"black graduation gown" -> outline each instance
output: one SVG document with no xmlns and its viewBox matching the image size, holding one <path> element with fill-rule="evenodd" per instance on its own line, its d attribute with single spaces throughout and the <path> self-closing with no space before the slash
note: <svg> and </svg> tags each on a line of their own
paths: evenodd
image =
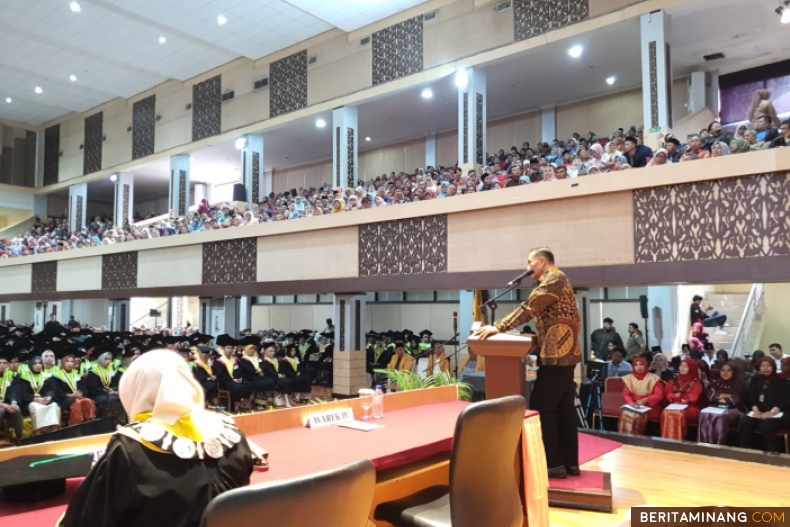
<svg viewBox="0 0 790 527">
<path fill-rule="evenodd" d="M 373 369 L 387 369 L 392 356 L 392 354 L 389 348 L 384 348 L 379 357 L 377 361 L 375 358 L 375 350 L 371 350 L 367 357 L 368 361 L 368 367 L 367 372 L 373 374 Z"/>
<path fill-rule="evenodd" d="M 243 381 L 242 372 L 237 360 L 233 372 L 233 376 L 229 375 L 226 366 L 222 361 L 225 360 L 224 357 L 214 361 L 212 369 L 217 379 L 219 389 L 226 390 L 230 392 L 233 397 L 246 397 L 252 394 L 254 390 L 253 386 L 249 383 L 245 382 L 237 383 L 234 379 Z"/>
<path fill-rule="evenodd" d="M 304 362 L 300 362 L 295 370 L 289 359 L 284 358 L 279 361 L 280 372 L 284 373 L 292 383 L 294 392 L 303 393 L 311 393 L 311 386 L 312 382 L 309 376 L 305 372 L 305 368 L 306 366 Z M 302 375 L 297 375 L 298 373 Z"/>
<path fill-rule="evenodd" d="M 62 380 L 54 375 L 48 379 L 45 384 L 46 395 L 52 397 L 55 402 L 63 409 L 69 409 L 74 403 L 75 399 L 67 397 L 72 393 L 71 388 Z M 76 389 L 87 396 L 83 384 L 81 377 L 77 382 Z"/>
<path fill-rule="evenodd" d="M 17 375 L 12 382 L 7 391 L 6 398 L 7 402 L 16 401 L 21 411 L 24 416 L 29 416 L 29 407 L 30 403 L 34 402 L 35 395 L 29 381 L 25 379 L 23 379 L 21 375 Z M 47 397 L 47 385 L 49 379 L 43 383 L 43 385 L 39 395 L 42 397 Z"/>
<path fill-rule="evenodd" d="M 204 390 L 206 399 L 212 399 L 218 395 L 218 382 L 216 378 L 213 380 L 209 380 L 210 375 L 204 368 L 195 363 L 192 372 L 196 380 L 200 383 Z M 214 370 L 212 366 L 212 374 Z"/>
<path fill-rule="evenodd" d="M 252 385 L 257 392 L 271 391 L 276 389 L 276 383 L 258 374 L 253 363 L 249 360 L 243 358 L 239 360 L 239 367 L 242 373 L 242 379 L 246 382 Z M 262 367 L 262 360 L 258 367 Z"/>
<path fill-rule="evenodd" d="M 107 396 L 106 390 L 98 374 L 91 370 L 87 375 L 84 381 L 85 395 L 94 400 L 98 404 L 102 404 Z M 118 383 L 120 376 L 115 372 L 111 380 L 109 389 L 116 391 L 118 390 Z M 117 395 L 109 397 L 113 397 L 117 398 Z"/>
<path fill-rule="evenodd" d="M 210 501 L 223 492 L 249 485 L 253 464 L 250 450 L 245 438 L 219 459 L 210 458 L 185 460 L 169 453 L 160 453 L 149 449 L 133 439 L 116 433 L 108 444 L 105 455 L 92 469 L 71 500 L 62 524 L 63 527 L 198 527 L 202 514 Z"/>
<path fill-rule="evenodd" d="M 278 365 L 279 371 L 270 363 L 266 360 L 262 360 L 260 366 L 267 380 L 275 381 L 277 389 L 286 394 L 292 393 L 293 389 L 293 384 L 291 379 L 287 378 L 279 378 L 279 374 L 287 375 L 284 367 L 280 364 Z"/>
</svg>

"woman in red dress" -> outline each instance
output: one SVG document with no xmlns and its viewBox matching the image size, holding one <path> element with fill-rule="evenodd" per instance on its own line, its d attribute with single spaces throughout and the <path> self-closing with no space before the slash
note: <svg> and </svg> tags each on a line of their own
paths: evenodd
<svg viewBox="0 0 790 527">
<path fill-rule="evenodd" d="M 618 431 L 624 433 L 640 435 L 644 434 L 647 423 L 651 420 L 658 420 L 661 413 L 664 396 L 664 384 L 658 375 L 649 372 L 647 361 L 643 358 L 639 357 L 633 360 L 633 372 L 623 377 L 623 395 L 627 404 L 633 407 L 643 407 L 651 409 L 646 413 L 638 413 L 625 409 L 621 409 Z"/>
<path fill-rule="evenodd" d="M 676 404 L 686 406 L 683 410 L 677 410 L 665 409 L 661 416 L 661 437 L 678 440 L 686 440 L 689 424 L 694 424 L 698 421 L 703 391 L 702 383 L 699 378 L 699 369 L 697 363 L 692 359 L 686 359 L 681 362 L 677 378 L 667 383 L 665 390 L 665 400 L 668 405 Z"/>
</svg>

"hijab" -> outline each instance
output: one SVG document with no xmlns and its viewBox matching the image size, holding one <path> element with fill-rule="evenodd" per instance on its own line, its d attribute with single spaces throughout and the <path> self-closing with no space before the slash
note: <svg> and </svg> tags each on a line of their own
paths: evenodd
<svg viewBox="0 0 790 527">
<path fill-rule="evenodd" d="M 388 205 L 384 199 L 380 196 L 375 197 L 375 205 L 377 208 L 380 207 L 385 207 Z"/>
<path fill-rule="evenodd" d="M 686 364 L 688 368 L 688 373 L 686 374 L 678 373 L 677 381 L 682 385 L 699 379 L 699 368 L 695 360 L 688 358 L 681 362 Z"/>
<path fill-rule="evenodd" d="M 332 209 L 332 214 L 337 213 L 345 211 L 345 204 L 344 204 L 342 199 L 340 198 L 334 198 L 333 203 L 337 202 L 340 204 L 340 208 L 336 211 L 333 205 Z"/>
<path fill-rule="evenodd" d="M 789 370 L 785 372 L 779 372 L 779 376 L 786 379 L 790 379 L 790 370 Z M 781 360 L 781 364 L 785 365 L 790 365 L 790 357 L 785 357 Z"/>
<path fill-rule="evenodd" d="M 134 361 L 120 382 L 119 395 L 123 406 L 129 416 L 136 421 L 154 421 L 164 426 L 176 436 L 196 441 L 218 437 L 224 426 L 220 415 L 205 411 L 204 390 L 194 378 L 187 363 L 177 354 L 167 350 L 154 350 L 143 355 Z"/>
<path fill-rule="evenodd" d="M 664 148 L 660 148 L 656 150 L 653 157 L 647 166 L 660 166 L 668 163 L 668 151 Z M 657 163 L 658 155 L 658 154 L 664 153 L 664 161 L 660 163 L 658 161 Z"/>
<path fill-rule="evenodd" d="M 663 372 L 669 369 L 669 363 L 666 357 L 663 353 L 657 353 L 654 357 L 651 366 L 655 373 L 660 376 Z"/>
<path fill-rule="evenodd" d="M 200 203 L 199 207 L 198 208 L 198 213 L 202 215 L 203 214 L 209 215 L 211 214 L 211 210 L 210 205 L 207 199 L 203 198 Z"/>
<path fill-rule="evenodd" d="M 257 348 L 254 344 L 250 344 L 245 347 L 243 353 L 245 359 L 252 363 L 256 371 L 260 371 L 259 361 L 259 357 L 257 352 Z"/>
<path fill-rule="evenodd" d="M 736 147 L 730 151 L 731 154 L 735 154 L 739 153 L 748 152 L 750 151 L 749 143 L 745 138 L 736 136 L 732 139 L 736 143 Z"/>
<path fill-rule="evenodd" d="M 730 151 L 729 146 L 728 144 L 722 141 L 717 141 L 715 144 L 719 145 L 721 147 L 722 151 L 721 157 L 722 156 L 730 155 Z"/>
<path fill-rule="evenodd" d="M 639 357 L 633 360 L 632 365 L 633 367 L 632 374 L 637 380 L 641 381 L 650 373 L 647 361 L 643 358 Z M 644 373 L 638 374 L 635 367 L 640 362 L 644 367 Z"/>
<path fill-rule="evenodd" d="M 732 372 L 732 376 L 730 380 L 725 380 L 720 377 L 710 381 L 710 385 L 714 390 L 727 392 L 739 390 L 743 389 L 743 384 L 740 379 L 741 373 L 736 365 L 728 362 L 723 365 L 722 368 L 729 367 Z"/>
</svg>

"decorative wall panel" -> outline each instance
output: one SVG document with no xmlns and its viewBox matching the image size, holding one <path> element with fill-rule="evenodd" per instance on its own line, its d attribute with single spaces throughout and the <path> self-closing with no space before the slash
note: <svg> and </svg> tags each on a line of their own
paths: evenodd
<svg viewBox="0 0 790 527">
<path fill-rule="evenodd" d="M 51 126 L 44 131 L 44 185 L 53 185 L 58 182 L 58 172 L 60 169 L 60 125 L 56 124 L 55 126 Z"/>
<path fill-rule="evenodd" d="M 346 351 L 345 346 L 345 336 L 346 330 L 345 326 L 346 322 L 346 301 L 342 299 L 339 302 L 339 329 L 340 327 L 339 336 L 339 351 Z"/>
<path fill-rule="evenodd" d="M 483 107 L 484 103 L 483 95 L 477 92 L 476 97 L 476 124 L 475 122 L 476 130 L 476 164 L 483 164 L 484 160 L 483 143 L 484 123 L 483 119 L 484 111 Z"/>
<path fill-rule="evenodd" d="M 354 128 L 347 128 L 347 188 L 353 188 L 357 185 L 354 179 L 355 164 L 354 147 Z"/>
<path fill-rule="evenodd" d="M 654 262 L 689 261 L 790 255 L 790 179 L 786 173 L 760 175 L 634 191 L 635 258 L 637 263 Z"/>
<path fill-rule="evenodd" d="M 257 238 L 244 238 L 240 239 L 222 241 L 203 244 L 203 252 L 202 265 L 203 269 L 202 284 L 217 284 L 248 283 L 256 281 L 257 258 Z"/>
<path fill-rule="evenodd" d="M 178 210 L 177 212 L 179 216 L 184 216 L 188 213 L 186 196 L 188 183 L 187 178 L 187 174 L 185 170 L 179 170 L 179 187 Z"/>
<path fill-rule="evenodd" d="M 102 289 L 107 290 L 118 290 L 133 289 L 137 288 L 138 262 L 138 254 L 135 250 L 130 252 L 102 255 Z"/>
<path fill-rule="evenodd" d="M 463 104 L 463 162 L 464 164 L 469 162 L 468 147 L 469 149 L 469 93 L 464 91 L 462 104 Z"/>
<path fill-rule="evenodd" d="M 519 41 L 534 37 L 546 32 L 562 28 L 589 19 L 589 0 L 514 0 L 514 20 L 515 40 Z"/>
<path fill-rule="evenodd" d="M 389 221 L 359 226 L 359 276 L 378 276 L 441 273 L 447 272 L 447 215 Z"/>
<path fill-rule="evenodd" d="M 423 24 L 422 17 L 418 16 L 372 33 L 372 85 L 377 85 L 422 71 L 423 67 Z"/>
<path fill-rule="evenodd" d="M 154 94 L 133 104 L 132 147 L 132 159 L 136 159 L 154 154 L 155 141 L 156 95 Z"/>
<path fill-rule="evenodd" d="M 342 181 L 340 169 L 340 159 L 341 137 L 341 129 L 338 125 L 335 130 L 335 171 L 335 175 L 336 181 L 333 182 L 334 185 L 338 187 L 342 186 Z"/>
<path fill-rule="evenodd" d="M 83 167 L 84 174 L 87 174 L 100 171 L 102 167 L 103 120 L 103 112 L 99 112 L 86 118 L 84 122 Z"/>
<path fill-rule="evenodd" d="M 362 350 L 360 339 L 361 339 L 361 301 L 356 299 L 355 304 L 355 315 L 354 333 L 355 345 L 354 350 Z"/>
<path fill-rule="evenodd" d="M 121 220 L 116 219 L 116 224 L 123 225 L 130 221 L 130 205 L 131 207 L 130 198 L 130 185 L 124 183 L 123 188 L 123 192 L 122 213 L 123 215 Z"/>
<path fill-rule="evenodd" d="M 659 127 L 658 90 L 657 54 L 657 41 L 649 41 L 649 68 L 650 90 L 650 100 L 651 128 Z"/>
<path fill-rule="evenodd" d="M 260 200 L 260 156 L 259 152 L 252 152 L 252 202 L 257 204 Z"/>
<path fill-rule="evenodd" d="M 307 50 L 304 50 L 271 63 L 270 68 L 270 116 L 274 117 L 303 108 L 307 106 Z"/>
<path fill-rule="evenodd" d="M 31 288 L 31 293 L 42 293 L 55 292 L 57 289 L 57 261 L 49 261 L 49 262 L 32 263 Z"/>
<path fill-rule="evenodd" d="M 218 75 L 204 81 L 193 85 L 193 93 L 192 110 L 193 114 L 192 129 L 192 140 L 195 141 L 221 134 L 221 115 L 222 111 L 221 90 L 221 75 Z"/>
<path fill-rule="evenodd" d="M 671 48 L 668 42 L 665 45 L 665 60 L 666 84 L 665 82 L 666 97 L 667 117 L 668 121 L 667 125 L 670 129 L 673 127 L 672 96 L 672 89 L 673 81 L 672 77 L 671 54 Z"/>
<path fill-rule="evenodd" d="M 86 218 L 83 214 L 84 208 L 84 200 L 82 195 L 78 195 L 76 198 L 76 226 L 78 230 L 85 226 L 86 222 Z"/>
</svg>

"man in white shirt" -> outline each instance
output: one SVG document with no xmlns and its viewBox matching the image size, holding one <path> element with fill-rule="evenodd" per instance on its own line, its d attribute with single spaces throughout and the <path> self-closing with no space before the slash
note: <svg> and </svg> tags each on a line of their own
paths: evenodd
<svg viewBox="0 0 790 527">
<path fill-rule="evenodd" d="M 778 343 L 774 343 L 769 346 L 769 352 L 771 356 L 776 362 L 777 372 L 781 372 L 781 360 L 789 356 L 783 353 L 782 346 Z"/>
<path fill-rule="evenodd" d="M 711 369 L 716 362 L 715 350 L 712 343 L 706 343 L 704 346 L 704 354 L 702 358 L 708 365 Z"/>
</svg>

